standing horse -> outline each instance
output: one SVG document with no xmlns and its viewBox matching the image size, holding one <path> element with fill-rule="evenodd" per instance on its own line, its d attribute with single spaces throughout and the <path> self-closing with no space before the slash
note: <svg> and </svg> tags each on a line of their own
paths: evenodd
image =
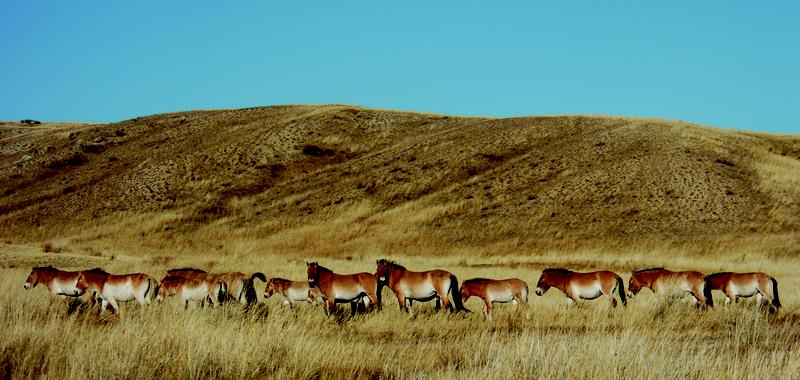
<svg viewBox="0 0 800 380">
<path fill-rule="evenodd" d="M 27 290 L 34 288 L 40 283 L 47 287 L 52 297 L 61 296 L 78 297 L 84 294 L 84 291 L 79 290 L 76 286 L 80 271 L 64 271 L 48 266 L 46 267 L 34 267 L 25 282 L 23 287 Z"/>
<path fill-rule="evenodd" d="M 257 272 L 249 276 L 240 272 L 228 272 L 226 273 L 218 273 L 214 274 L 215 278 L 226 284 L 226 298 L 237 301 L 246 307 L 258 302 L 258 298 L 254 285 L 254 280 L 259 279 L 264 282 L 268 281 L 263 273 Z"/>
<path fill-rule="evenodd" d="M 773 277 L 761 272 L 742 273 L 722 272 L 709 275 L 704 278 L 705 285 L 704 294 L 707 299 L 712 299 L 711 290 L 718 290 L 723 291 L 726 296 L 726 304 L 737 302 L 739 297 L 750 297 L 756 294 L 759 305 L 763 297 L 777 311 L 781 306 L 779 298 L 777 281 Z"/>
<path fill-rule="evenodd" d="M 410 271 L 398 264 L 385 259 L 379 259 L 377 263 L 376 276 L 382 284 L 387 284 L 397 298 L 401 310 L 411 313 L 409 301 L 425 301 L 436 300 L 438 310 L 440 301 L 448 311 L 453 309 L 448 298 L 448 292 L 452 293 L 455 311 L 463 311 L 470 312 L 463 305 L 457 278 L 449 272 L 442 270 L 434 270 L 422 272 Z"/>
<path fill-rule="evenodd" d="M 651 268 L 633 272 L 629 282 L 627 297 L 631 299 L 643 288 L 649 288 L 658 299 L 666 296 L 690 294 L 696 299 L 696 307 L 707 306 L 713 306 L 713 301 L 711 297 L 706 297 L 704 294 L 705 285 L 703 273 L 695 271 L 687 271 L 675 272 L 667 270 L 663 268 Z"/>
<path fill-rule="evenodd" d="M 465 280 L 461 285 L 460 292 L 463 305 L 470 297 L 476 296 L 482 299 L 484 303 L 484 312 L 487 319 L 491 319 L 491 314 L 494 302 L 519 304 L 527 306 L 529 290 L 527 285 L 523 280 L 516 278 L 497 280 L 481 278 Z"/>
<path fill-rule="evenodd" d="M 235 300 L 247 307 L 259 301 L 254 286 L 254 280 L 259 279 L 266 283 L 266 278 L 263 273 L 257 272 L 249 276 L 240 272 L 210 273 L 200 269 L 190 268 L 180 268 L 166 271 L 168 275 L 190 278 L 215 279 L 224 282 L 225 286 L 225 300 Z"/>
<path fill-rule="evenodd" d="M 318 288 L 311 288 L 308 281 L 293 281 L 281 278 L 272 278 L 267 282 L 263 298 L 268 299 L 276 293 L 282 295 L 285 299 L 282 303 L 292 308 L 295 302 L 300 302 L 319 303 L 323 301 L 320 292 Z"/>
<path fill-rule="evenodd" d="M 614 272 L 608 271 L 602 271 L 583 273 L 560 268 L 552 268 L 544 270 L 538 282 L 535 292 L 538 296 L 542 296 L 548 290 L 552 287 L 555 287 L 562 291 L 568 298 L 568 303 L 571 305 L 582 299 L 592 300 L 602 296 L 606 297 L 613 307 L 617 307 L 617 302 L 613 294 L 614 290 L 618 290 L 623 307 L 627 302 L 622 278 Z"/>
<path fill-rule="evenodd" d="M 200 276 L 196 276 L 189 278 L 171 275 L 168 275 L 162 279 L 158 288 L 156 299 L 160 303 L 167 297 L 177 295 L 184 304 L 184 308 L 188 308 L 190 301 L 199 302 L 202 308 L 207 300 L 212 306 L 218 303 L 220 299 L 224 298 L 225 290 L 225 283 L 216 279 Z"/>
<path fill-rule="evenodd" d="M 374 275 L 365 272 L 345 275 L 337 274 L 315 262 L 307 263 L 308 284 L 310 288 L 318 287 L 326 303 L 326 314 L 330 315 L 336 303 L 351 303 L 359 301 L 365 301 L 367 309 L 371 310 L 377 305 L 379 311 L 381 308 L 381 301 L 379 297 L 379 293 L 378 282 Z"/>
<path fill-rule="evenodd" d="M 119 312 L 119 307 L 118 302 L 136 300 L 140 305 L 144 307 L 150 304 L 151 299 L 154 298 L 157 291 L 158 283 L 155 279 L 148 275 L 143 273 L 135 273 L 119 275 L 110 274 L 99 268 L 95 268 L 87 271 L 81 271 L 76 286 L 79 290 L 83 292 L 89 289 L 95 292 L 100 298 L 101 303 L 100 308 L 100 314 L 110 305 L 114 313 Z"/>
</svg>

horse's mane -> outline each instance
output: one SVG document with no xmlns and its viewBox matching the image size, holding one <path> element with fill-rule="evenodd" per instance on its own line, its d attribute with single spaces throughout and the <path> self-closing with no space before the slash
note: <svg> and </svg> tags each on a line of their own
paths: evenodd
<svg viewBox="0 0 800 380">
<path fill-rule="evenodd" d="M 270 282 L 280 284 L 285 284 L 290 282 L 292 281 L 287 279 L 281 278 L 270 278 L 268 282 Z"/>
<path fill-rule="evenodd" d="M 720 272 L 712 274 L 711 274 L 704 277 L 705 280 L 712 280 L 718 277 L 720 277 L 725 275 L 729 275 L 733 272 Z"/>
<path fill-rule="evenodd" d="M 661 267 L 653 267 L 655 268 L 651 268 L 634 271 L 633 272 L 634 275 L 646 272 L 655 271 L 662 271 L 666 270 L 665 268 Z"/>
<path fill-rule="evenodd" d="M 543 269 L 543 274 L 546 273 L 552 273 L 567 274 L 574 273 L 573 271 L 563 268 L 548 268 L 544 270 Z"/>
<path fill-rule="evenodd" d="M 183 281 L 187 280 L 185 277 L 173 275 L 167 275 L 160 281 L 162 282 L 179 281 Z"/>
<path fill-rule="evenodd" d="M 167 273 L 176 272 L 186 272 L 203 273 L 207 273 L 205 270 L 187 267 L 183 268 L 177 268 L 168 270 Z"/>
<path fill-rule="evenodd" d="M 478 282 L 488 281 L 491 279 L 483 278 L 474 278 L 466 280 L 461 284 L 463 284 Z"/>
<path fill-rule="evenodd" d="M 333 272 L 333 271 L 327 268 L 320 265 L 319 264 L 318 262 L 312 262 L 307 264 L 311 265 L 315 265 L 317 267 L 317 271 L 322 272 L 334 273 Z"/>
<path fill-rule="evenodd" d="M 33 267 L 33 270 L 48 271 L 57 271 L 58 269 L 53 267 L 50 265 L 46 266 L 43 266 Z"/>
<path fill-rule="evenodd" d="M 406 270 L 407 269 L 403 266 L 393 261 L 385 259 L 380 259 L 378 262 L 378 264 L 382 264 L 387 265 L 396 269 Z"/>
<path fill-rule="evenodd" d="M 110 274 L 103 269 L 98 267 L 95 268 L 90 269 L 81 271 L 83 272 L 100 274 Z"/>
</svg>

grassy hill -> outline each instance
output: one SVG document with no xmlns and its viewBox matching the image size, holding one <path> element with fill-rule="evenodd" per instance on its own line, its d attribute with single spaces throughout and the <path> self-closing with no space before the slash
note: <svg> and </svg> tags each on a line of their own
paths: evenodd
<svg viewBox="0 0 800 380">
<path fill-rule="evenodd" d="M 230 251 L 247 241 L 257 251 L 343 257 L 367 252 L 436 255 L 460 250 L 478 255 L 513 254 L 598 247 L 646 250 L 665 245 L 684 247 L 691 252 L 723 251 L 732 246 L 748 245 L 769 255 L 798 256 L 800 248 L 800 135 L 773 135 L 709 128 L 675 121 L 597 116 L 556 116 L 497 119 L 462 117 L 328 105 L 320 106 L 279 106 L 236 110 L 202 111 L 157 115 L 104 125 L 73 124 L 26 127 L 5 123 L 0 129 L 0 233 L 8 242 L 31 243 L 50 241 L 69 246 L 98 246 L 105 250 L 163 252 Z"/>
</svg>

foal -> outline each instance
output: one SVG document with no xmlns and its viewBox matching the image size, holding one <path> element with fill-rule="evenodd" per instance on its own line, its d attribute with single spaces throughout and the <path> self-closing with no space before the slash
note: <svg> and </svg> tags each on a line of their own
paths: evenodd
<svg viewBox="0 0 800 380">
<path fill-rule="evenodd" d="M 516 278 L 497 280 L 481 278 L 477 278 L 464 281 L 461 286 L 460 291 L 463 305 L 470 297 L 476 296 L 482 299 L 484 303 L 484 312 L 487 319 L 491 319 L 491 314 L 494 302 L 520 304 L 527 307 L 528 301 L 528 286 L 523 280 Z"/>
</svg>

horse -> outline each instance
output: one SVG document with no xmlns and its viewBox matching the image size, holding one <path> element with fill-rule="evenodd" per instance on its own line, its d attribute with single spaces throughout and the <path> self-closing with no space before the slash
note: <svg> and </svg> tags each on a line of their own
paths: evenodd
<svg viewBox="0 0 800 380">
<path fill-rule="evenodd" d="M 47 287 L 50 295 L 51 304 L 56 297 L 63 298 L 71 308 L 78 305 L 70 302 L 71 299 L 75 299 L 82 303 L 87 303 L 94 306 L 97 297 L 93 291 L 88 294 L 79 290 L 76 286 L 80 271 L 64 271 L 50 266 L 44 267 L 34 267 L 25 282 L 23 286 L 27 291 L 34 288 L 40 283 Z M 87 299 L 81 299 L 85 294 Z"/>
<path fill-rule="evenodd" d="M 264 282 L 267 281 L 265 275 L 259 272 L 254 273 L 248 277 L 245 273 L 237 272 L 209 273 L 203 270 L 194 268 L 180 268 L 176 269 L 171 269 L 167 271 L 168 275 L 190 278 L 198 277 L 205 278 L 209 276 L 225 283 L 225 299 L 237 301 L 246 307 L 258 302 L 258 298 L 254 286 L 254 280 L 259 279 Z"/>
<path fill-rule="evenodd" d="M 190 278 L 172 275 L 168 275 L 161 280 L 156 297 L 157 302 L 161 302 L 167 297 L 177 295 L 184 304 L 184 308 L 188 308 L 190 301 L 199 302 L 202 308 L 207 300 L 212 306 L 225 296 L 225 283 L 217 279 L 205 276 L 195 276 Z"/>
<path fill-rule="evenodd" d="M 84 294 L 84 291 L 79 290 L 76 286 L 80 271 L 63 271 L 50 266 L 44 267 L 34 267 L 30 273 L 23 286 L 27 290 L 34 288 L 40 283 L 47 287 L 50 293 L 51 297 L 61 296 L 74 297 L 78 297 Z"/>
<path fill-rule="evenodd" d="M 627 302 L 622 278 L 614 272 L 608 271 L 600 271 L 583 273 L 579 272 L 575 272 L 561 268 L 550 268 L 544 270 L 538 281 L 535 291 L 537 296 L 541 296 L 548 291 L 551 287 L 555 287 L 562 291 L 568 299 L 568 304 L 573 305 L 581 299 L 593 300 L 601 296 L 605 296 L 613 307 L 617 307 L 617 302 L 612 293 L 617 289 L 623 306 L 625 306 Z"/>
<path fill-rule="evenodd" d="M 259 279 L 264 282 L 268 281 L 263 273 L 256 272 L 249 276 L 240 272 L 227 272 L 225 273 L 216 273 L 212 275 L 220 281 L 225 283 L 226 287 L 226 298 L 230 300 L 236 300 L 246 307 L 258 302 L 258 298 L 254 285 L 254 280 Z"/>
<path fill-rule="evenodd" d="M 374 275 L 365 272 L 345 275 L 335 273 L 315 262 L 307 263 L 307 268 L 308 284 L 310 288 L 318 287 L 322 296 L 326 303 L 325 314 L 330 315 L 336 303 L 351 303 L 359 301 L 364 301 L 367 309 L 372 310 L 376 305 L 379 311 L 381 308 L 381 301 L 379 297 L 379 291 L 378 282 Z"/>
<path fill-rule="evenodd" d="M 119 307 L 118 302 L 136 300 L 142 307 L 146 307 L 157 292 L 158 283 L 155 279 L 148 275 L 143 273 L 135 273 L 119 275 L 111 274 L 99 268 L 96 268 L 84 271 L 80 271 L 76 286 L 82 293 L 88 289 L 92 290 L 100 299 L 100 314 L 110 305 L 114 313 L 119 312 Z"/>
<path fill-rule="evenodd" d="M 470 297 L 476 296 L 482 299 L 484 303 L 484 312 L 486 319 L 491 319 L 491 314 L 494 302 L 520 304 L 526 306 L 528 303 L 528 297 L 529 291 L 528 286 L 523 280 L 516 278 L 498 280 L 482 278 L 474 278 L 463 282 L 460 289 L 462 304 L 466 303 Z"/>
<path fill-rule="evenodd" d="M 762 296 L 767 302 L 776 311 L 781 308 L 778 291 L 778 284 L 775 278 L 761 272 L 740 273 L 724 272 L 710 274 L 704 278 L 705 287 L 704 294 L 707 299 L 712 299 L 712 290 L 718 290 L 723 291 L 726 296 L 726 304 L 737 302 L 739 297 L 750 297 L 756 294 L 759 305 L 762 301 Z"/>
<path fill-rule="evenodd" d="M 267 282 L 263 298 L 268 299 L 276 293 L 282 295 L 285 299 L 282 305 L 288 305 L 291 309 L 295 302 L 306 302 L 316 304 L 324 301 L 321 296 L 320 290 L 317 287 L 311 288 L 308 281 L 293 281 L 281 278 L 271 278 Z"/>
<path fill-rule="evenodd" d="M 406 303 L 411 300 L 426 302 L 432 300 L 436 300 L 436 310 L 441 309 L 440 301 L 446 309 L 452 311 L 461 311 L 470 312 L 463 305 L 457 278 L 449 272 L 442 270 L 435 270 L 420 272 L 411 271 L 396 263 L 385 259 L 379 259 L 377 263 L 376 276 L 381 284 L 388 285 L 397 298 L 401 310 L 411 313 L 410 305 Z M 454 310 L 448 298 L 448 292 L 452 293 Z"/>
<path fill-rule="evenodd" d="M 696 307 L 707 306 L 713 306 L 713 299 L 705 297 L 704 292 L 705 285 L 703 273 L 695 271 L 685 271 L 675 272 L 662 268 L 651 268 L 633 272 L 629 282 L 627 295 L 629 299 L 635 297 L 642 288 L 649 288 L 657 298 L 661 298 L 665 296 L 680 295 L 687 293 L 691 294 L 695 299 L 696 303 Z"/>
</svg>

